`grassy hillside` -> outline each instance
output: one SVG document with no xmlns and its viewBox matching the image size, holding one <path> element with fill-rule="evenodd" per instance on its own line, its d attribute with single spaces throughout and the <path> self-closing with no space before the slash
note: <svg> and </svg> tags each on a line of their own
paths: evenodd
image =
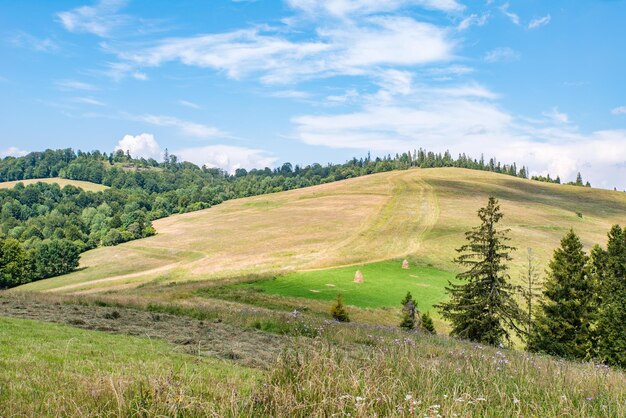
<svg viewBox="0 0 626 418">
<path fill-rule="evenodd" d="M 569 228 L 574 228 L 587 247 L 605 241 L 606 233 L 613 223 L 626 223 L 626 193 L 544 183 L 486 172 L 452 168 L 448 169 L 418 169 L 377 174 L 309 188 L 231 201 L 206 210 L 164 218 L 153 223 L 159 235 L 113 247 L 100 248 L 83 254 L 80 272 L 29 284 L 18 289 L 79 293 L 129 289 L 146 283 L 161 284 L 173 282 L 226 278 L 252 274 L 277 274 L 314 269 L 341 267 L 409 256 L 419 264 L 454 273 L 457 268 L 452 262 L 457 247 L 463 243 L 465 231 L 477 223 L 476 210 L 485 205 L 488 195 L 499 198 L 504 214 L 503 227 L 511 228 L 512 244 L 520 248 L 514 255 L 512 276 L 516 277 L 528 247 L 532 247 L 544 267 L 561 238 Z"/>
<path fill-rule="evenodd" d="M 86 191 L 90 191 L 94 192 L 106 190 L 109 186 L 106 186 L 86 181 L 72 180 L 65 179 L 56 177 L 57 178 L 52 178 L 32 179 L 16 181 L 6 182 L 0 182 L 0 188 L 13 188 L 18 183 L 23 183 L 25 186 L 31 184 L 35 184 L 41 182 L 51 184 L 58 184 L 61 188 L 67 185 L 71 185 L 82 189 Z"/>
</svg>

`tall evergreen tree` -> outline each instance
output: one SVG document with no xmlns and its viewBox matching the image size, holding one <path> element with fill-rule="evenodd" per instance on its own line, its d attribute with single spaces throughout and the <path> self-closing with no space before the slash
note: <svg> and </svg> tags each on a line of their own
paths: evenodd
<svg viewBox="0 0 626 418">
<path fill-rule="evenodd" d="M 444 317 L 452 322 L 452 335 L 478 342 L 494 345 L 501 343 L 505 339 L 510 342 L 510 331 L 520 331 L 518 323 L 523 320 L 523 314 L 514 298 L 515 289 L 509 282 L 506 262 L 511 260 L 510 253 L 515 249 L 505 243 L 510 240 L 508 234 L 509 230 L 498 230 L 496 226 L 503 216 L 497 201 L 494 197 L 490 197 L 487 206 L 477 211 L 482 224 L 465 233 L 469 242 L 456 250 L 461 254 L 454 261 L 470 269 L 456 276 L 468 283 L 458 285 L 450 283 L 446 289 L 450 296 L 450 300 L 437 306 Z"/>
<path fill-rule="evenodd" d="M 401 302 L 402 306 L 402 319 L 400 325 L 400 327 L 407 330 L 411 330 L 415 329 L 418 325 L 419 319 L 419 312 L 417 308 L 417 305 L 410 292 L 409 291 Z"/>
<path fill-rule="evenodd" d="M 597 325 L 598 347 L 598 354 L 601 359 L 609 364 L 626 367 L 626 229 L 622 230 L 619 225 L 614 225 L 608 235 L 607 251 L 599 257 L 594 257 L 594 261 L 599 264 L 598 273 L 599 278 L 598 284 L 600 300 Z M 602 260 L 598 263 L 595 259 Z"/>
<path fill-rule="evenodd" d="M 586 359 L 592 354 L 593 338 L 591 327 L 594 313 L 593 304 L 594 297 L 592 281 L 588 273 L 588 257 L 583 250 L 583 246 L 578 236 L 571 229 L 561 241 L 561 246 L 555 250 L 547 272 L 547 279 L 544 283 L 543 300 L 538 310 L 536 319 L 528 343 L 528 350 L 537 351 L 572 359 Z"/>
</svg>

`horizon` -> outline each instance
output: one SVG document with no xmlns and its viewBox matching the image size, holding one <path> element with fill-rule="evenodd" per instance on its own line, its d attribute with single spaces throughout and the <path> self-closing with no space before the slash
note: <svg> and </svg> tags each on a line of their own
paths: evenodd
<svg viewBox="0 0 626 418">
<path fill-rule="evenodd" d="M 549 175 L 571 182 L 579 171 L 594 187 L 626 189 L 626 86 L 623 82 L 626 56 L 619 53 L 626 31 L 622 23 L 626 15 L 625 1 L 555 2 L 484 1 L 477 5 L 455 0 L 352 0 L 287 0 L 283 1 L 227 0 L 176 3 L 121 0 L 39 2 L 31 1 L 3 4 L 0 81 L 4 134 L 0 149 L 0 158 L 49 149 L 129 150 L 132 156 L 161 160 L 165 148 L 185 161 L 224 169 L 276 167 L 286 162 L 304 166 L 315 162 L 342 163 L 354 157 L 394 155 L 421 148 L 438 153 L 493 156 L 504 163 L 530 167 L 530 175 Z"/>
</svg>

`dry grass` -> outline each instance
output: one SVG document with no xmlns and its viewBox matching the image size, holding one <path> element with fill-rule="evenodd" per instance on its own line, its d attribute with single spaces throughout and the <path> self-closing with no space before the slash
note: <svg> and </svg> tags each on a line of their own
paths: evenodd
<svg viewBox="0 0 626 418">
<path fill-rule="evenodd" d="M 0 182 L 0 189 L 5 188 L 13 188 L 17 183 L 22 183 L 26 186 L 31 184 L 35 184 L 39 182 L 51 184 L 58 184 L 62 188 L 67 185 L 71 185 L 82 189 L 86 191 L 96 192 L 105 190 L 109 187 L 103 185 L 85 181 L 72 180 L 60 178 L 55 178 L 31 179 L 25 180 L 6 182 Z"/>
<path fill-rule="evenodd" d="M 512 229 L 513 244 L 520 249 L 515 258 L 513 275 L 522 262 L 526 247 L 532 247 L 544 267 L 562 237 L 569 228 L 574 228 L 587 246 L 605 241 L 605 234 L 613 223 L 625 223 L 626 193 L 542 183 L 492 173 L 451 168 L 447 169 L 420 169 L 379 174 L 287 192 L 230 201 L 207 210 L 170 217 L 154 222 L 159 235 L 113 247 L 100 248 L 84 254 L 81 265 L 84 269 L 73 274 L 25 285 L 25 289 L 70 292 L 98 292 L 104 290 L 123 290 L 154 280 L 164 283 L 192 280 L 202 280 L 256 273 L 280 273 L 361 263 L 407 256 L 452 272 L 457 268 L 451 261 L 457 247 L 464 241 L 463 232 L 477 223 L 476 211 L 485 204 L 489 194 L 499 198 L 505 215 L 502 225 Z"/>
</svg>

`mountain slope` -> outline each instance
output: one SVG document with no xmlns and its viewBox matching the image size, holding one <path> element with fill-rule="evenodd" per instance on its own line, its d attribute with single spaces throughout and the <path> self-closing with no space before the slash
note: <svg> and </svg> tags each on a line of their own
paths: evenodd
<svg viewBox="0 0 626 418">
<path fill-rule="evenodd" d="M 566 230 L 573 228 L 580 234 L 586 246 L 604 242 L 608 230 L 613 223 L 626 223 L 626 193 L 543 183 L 493 173 L 452 168 L 388 172 L 292 191 L 230 201 L 206 210 L 155 220 L 156 236 L 112 247 L 95 249 L 83 255 L 80 272 L 22 286 L 21 290 L 50 290 L 64 292 L 88 292 L 131 287 L 153 280 L 162 282 L 196 280 L 250 274 L 276 273 L 297 270 L 326 268 L 409 256 L 444 270 L 454 271 L 455 250 L 464 240 L 463 233 L 477 223 L 476 211 L 485 204 L 488 196 L 493 195 L 499 199 L 505 216 L 502 226 L 510 228 L 513 244 L 519 248 L 515 255 L 514 266 L 521 266 L 527 247 L 533 248 L 544 267 Z"/>
</svg>

